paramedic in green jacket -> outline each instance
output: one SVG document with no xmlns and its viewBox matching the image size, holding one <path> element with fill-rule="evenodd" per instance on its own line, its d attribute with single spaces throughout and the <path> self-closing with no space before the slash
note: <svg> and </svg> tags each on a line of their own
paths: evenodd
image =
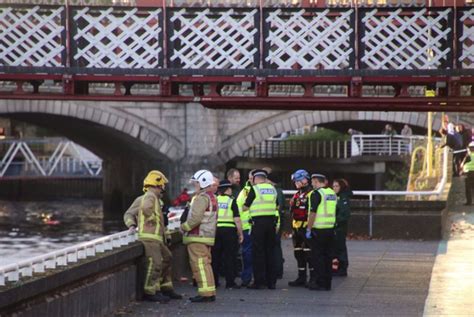
<svg viewBox="0 0 474 317">
<path fill-rule="evenodd" d="M 350 217 L 350 199 L 353 194 L 346 179 L 335 179 L 333 182 L 333 189 L 338 198 L 336 207 L 335 246 L 334 258 L 336 258 L 339 264 L 338 269 L 333 275 L 338 276 L 347 276 L 347 270 L 349 263 L 346 243 L 346 239 L 348 228 L 348 221 Z"/>
</svg>

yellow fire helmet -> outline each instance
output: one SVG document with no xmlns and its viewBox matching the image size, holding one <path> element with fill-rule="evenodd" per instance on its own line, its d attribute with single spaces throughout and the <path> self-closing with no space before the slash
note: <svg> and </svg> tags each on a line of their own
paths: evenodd
<svg viewBox="0 0 474 317">
<path fill-rule="evenodd" d="M 147 189 L 147 186 L 162 186 L 168 183 L 168 180 L 164 174 L 160 171 L 156 170 L 151 170 L 145 178 L 143 183 L 144 187 L 143 189 L 144 193 Z"/>
</svg>

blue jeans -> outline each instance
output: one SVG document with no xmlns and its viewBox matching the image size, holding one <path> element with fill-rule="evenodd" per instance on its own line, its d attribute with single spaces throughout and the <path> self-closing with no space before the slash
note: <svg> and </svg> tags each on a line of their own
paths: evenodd
<svg viewBox="0 0 474 317">
<path fill-rule="evenodd" d="M 249 230 L 244 230 L 243 233 L 244 239 L 242 245 L 242 252 L 243 266 L 241 276 L 242 283 L 246 284 L 251 282 L 252 276 L 252 248 L 251 237 L 249 233 Z"/>
</svg>

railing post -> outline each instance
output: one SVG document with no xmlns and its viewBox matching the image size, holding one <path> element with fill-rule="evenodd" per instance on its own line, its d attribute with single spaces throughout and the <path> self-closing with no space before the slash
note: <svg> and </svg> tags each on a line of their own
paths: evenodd
<svg viewBox="0 0 474 317">
<path fill-rule="evenodd" d="M 373 196 L 371 193 L 369 196 L 369 237 L 372 238 L 373 234 Z"/>
</svg>

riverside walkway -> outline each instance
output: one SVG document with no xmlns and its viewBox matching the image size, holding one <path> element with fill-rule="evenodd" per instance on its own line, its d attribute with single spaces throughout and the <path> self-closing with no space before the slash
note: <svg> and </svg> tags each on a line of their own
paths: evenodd
<svg viewBox="0 0 474 317">
<path fill-rule="evenodd" d="M 310 291 L 304 288 L 289 288 L 286 284 L 296 276 L 296 263 L 292 253 L 291 240 L 282 240 L 285 260 L 284 278 L 278 281 L 276 290 L 250 290 L 246 289 L 230 290 L 218 287 L 216 303 L 192 304 L 186 299 L 197 292 L 189 283 L 175 283 L 177 291 L 185 295 L 185 299 L 164 305 L 147 302 L 133 302 L 115 313 L 114 316 L 474 316 L 474 207 L 464 206 L 463 185 L 462 179 L 454 179 L 448 210 L 449 222 L 445 241 L 413 241 L 389 240 L 347 241 L 350 259 L 349 277 L 334 277 L 333 288 L 331 292 Z"/>
<path fill-rule="evenodd" d="M 386 315 L 409 316 L 422 316 L 429 288 L 431 274 L 438 247 L 438 241 L 349 241 L 350 263 L 348 278 L 335 277 L 333 281 L 333 290 L 329 292 L 310 291 L 304 288 L 288 288 L 287 283 L 296 277 L 296 263 L 292 253 L 291 240 L 283 240 L 283 246 L 285 259 L 284 278 L 278 281 L 276 290 L 250 290 L 246 289 L 228 290 L 218 287 L 216 303 L 192 304 L 186 299 L 197 292 L 189 285 L 182 283 L 175 284 L 177 292 L 185 294 L 185 300 L 173 301 L 169 304 L 162 305 L 148 302 L 134 302 L 125 308 L 116 312 L 116 316 L 275 316 L 379 316 Z"/>
</svg>

